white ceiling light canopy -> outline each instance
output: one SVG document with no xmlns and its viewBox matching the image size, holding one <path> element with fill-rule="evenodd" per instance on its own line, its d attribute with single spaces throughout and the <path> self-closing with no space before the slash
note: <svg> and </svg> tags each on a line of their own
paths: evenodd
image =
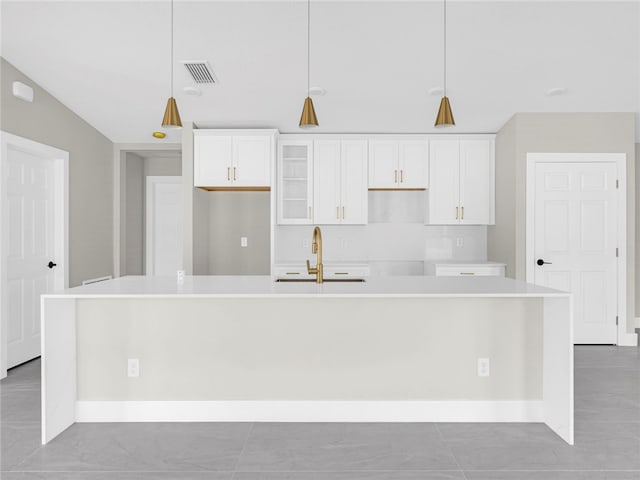
<svg viewBox="0 0 640 480">
<path fill-rule="evenodd" d="M 318 86 L 314 86 L 309 88 L 309 94 L 315 96 L 322 96 L 326 95 L 327 91 L 323 88 Z"/>
<path fill-rule="evenodd" d="M 202 93 L 202 91 L 196 87 L 192 86 L 185 86 L 187 87 L 183 87 L 183 92 L 188 95 L 195 96 L 200 96 Z"/>
<path fill-rule="evenodd" d="M 566 95 L 568 91 L 569 90 L 565 87 L 555 87 L 547 90 L 545 93 L 546 96 L 555 96 Z"/>
</svg>

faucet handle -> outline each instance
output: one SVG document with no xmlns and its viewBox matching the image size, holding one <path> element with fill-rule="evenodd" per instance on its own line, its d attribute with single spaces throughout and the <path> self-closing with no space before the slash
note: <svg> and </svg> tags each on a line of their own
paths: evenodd
<svg viewBox="0 0 640 480">
<path fill-rule="evenodd" d="M 317 273 L 317 268 L 312 268 L 308 259 L 306 261 L 307 271 L 309 274 L 313 274 Z"/>
</svg>

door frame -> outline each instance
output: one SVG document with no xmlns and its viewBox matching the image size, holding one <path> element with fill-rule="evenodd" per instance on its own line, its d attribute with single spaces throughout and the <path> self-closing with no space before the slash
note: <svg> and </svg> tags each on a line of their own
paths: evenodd
<svg viewBox="0 0 640 480">
<path fill-rule="evenodd" d="M 6 190 L 5 163 L 8 153 L 9 147 L 45 157 L 54 161 L 54 207 L 55 217 L 63 220 L 54 222 L 54 229 L 55 247 L 54 254 L 57 265 L 53 283 L 55 291 L 67 288 L 69 284 L 69 270 L 68 266 L 69 256 L 68 236 L 69 232 L 69 153 L 65 151 L 15 135 L 6 132 L 0 131 L 0 195 L 0 339 L 0 379 L 7 376 L 7 348 L 6 341 L 8 330 L 6 294 L 7 290 L 6 250 L 8 243 L 8 229 L 5 224 L 7 207 L 5 199 Z"/>
<path fill-rule="evenodd" d="M 153 262 L 153 254 L 155 247 L 153 232 L 153 222 L 155 206 L 155 197 L 153 194 L 153 186 L 157 184 L 172 184 L 182 186 L 182 176 L 147 176 L 145 186 L 145 246 L 145 275 L 152 275 L 155 273 L 150 271 L 150 266 Z"/>
<path fill-rule="evenodd" d="M 637 339 L 635 334 L 628 334 L 626 330 L 627 324 L 627 234 L 627 200 L 626 166 L 627 156 L 623 153 L 526 153 L 526 232 L 525 263 L 526 281 L 534 284 L 534 262 L 535 258 L 534 245 L 535 234 L 534 229 L 535 190 L 536 182 L 535 168 L 538 163 L 612 163 L 616 165 L 617 180 L 619 181 L 616 212 L 617 222 L 616 243 L 618 247 L 617 268 L 617 314 L 618 318 L 617 333 L 617 345 L 637 345 Z"/>
</svg>

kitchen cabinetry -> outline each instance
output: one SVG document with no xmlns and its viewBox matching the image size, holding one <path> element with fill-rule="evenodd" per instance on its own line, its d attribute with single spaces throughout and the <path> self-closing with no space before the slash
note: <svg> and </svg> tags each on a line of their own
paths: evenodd
<svg viewBox="0 0 640 480">
<path fill-rule="evenodd" d="M 194 130 L 194 186 L 214 190 L 218 189 L 269 190 L 271 182 L 271 169 L 276 131 L 272 130 Z"/>
<path fill-rule="evenodd" d="M 313 214 L 314 224 L 366 224 L 368 220 L 367 163 L 367 140 L 314 140 L 314 184 L 313 188 L 314 196 Z"/>
<path fill-rule="evenodd" d="M 278 179 L 277 188 L 277 224 L 313 224 L 313 140 L 283 140 L 279 142 L 278 151 L 277 175 Z"/>
<path fill-rule="evenodd" d="M 352 264 L 324 263 L 324 279 L 363 279 L 369 277 L 370 273 L 370 268 L 368 264 Z M 315 279 L 315 274 L 308 274 L 305 264 L 301 263 L 299 264 L 280 264 L 274 265 L 273 272 L 273 276 L 280 279 L 301 280 Z"/>
<path fill-rule="evenodd" d="M 430 141 L 429 166 L 430 187 L 429 192 L 429 209 L 428 224 L 438 225 L 449 224 L 487 225 L 494 224 L 494 139 L 465 139 L 453 140 L 435 139 Z"/>
<path fill-rule="evenodd" d="M 369 173 L 368 188 L 373 189 L 424 189 L 428 187 L 428 140 L 370 140 L 369 145 Z"/>
</svg>

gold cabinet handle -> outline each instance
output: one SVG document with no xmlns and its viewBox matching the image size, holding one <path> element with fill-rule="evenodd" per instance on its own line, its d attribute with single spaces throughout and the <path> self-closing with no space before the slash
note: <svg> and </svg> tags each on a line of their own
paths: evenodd
<svg viewBox="0 0 640 480">
<path fill-rule="evenodd" d="M 298 275 L 301 273 L 299 272 L 286 272 L 286 275 Z"/>
<path fill-rule="evenodd" d="M 312 215 L 312 211 L 311 208 L 313 207 L 309 206 L 308 209 L 308 219 L 311 219 Z"/>
<path fill-rule="evenodd" d="M 339 206 L 337 206 L 336 209 L 336 218 L 339 219 L 340 219 L 339 208 Z"/>
<path fill-rule="evenodd" d="M 459 207 L 456 207 L 456 211 L 455 218 L 457 221 L 459 218 Z"/>
<path fill-rule="evenodd" d="M 227 178 L 229 182 L 231 180 L 230 175 L 230 167 L 228 167 L 227 170 Z"/>
<path fill-rule="evenodd" d="M 464 206 L 462 206 L 461 209 L 461 219 L 464 220 Z"/>
<path fill-rule="evenodd" d="M 349 275 L 349 272 L 335 272 L 335 275 Z"/>
<path fill-rule="evenodd" d="M 403 183 L 403 169 L 401 169 L 400 172 L 400 183 Z"/>
<path fill-rule="evenodd" d="M 345 217 L 345 208 L 343 205 L 342 210 L 342 218 L 344 221 Z"/>
<path fill-rule="evenodd" d="M 233 180 L 236 181 L 236 167 L 233 167 Z"/>
<path fill-rule="evenodd" d="M 398 183 L 398 170 L 394 170 L 394 183 Z"/>
</svg>

